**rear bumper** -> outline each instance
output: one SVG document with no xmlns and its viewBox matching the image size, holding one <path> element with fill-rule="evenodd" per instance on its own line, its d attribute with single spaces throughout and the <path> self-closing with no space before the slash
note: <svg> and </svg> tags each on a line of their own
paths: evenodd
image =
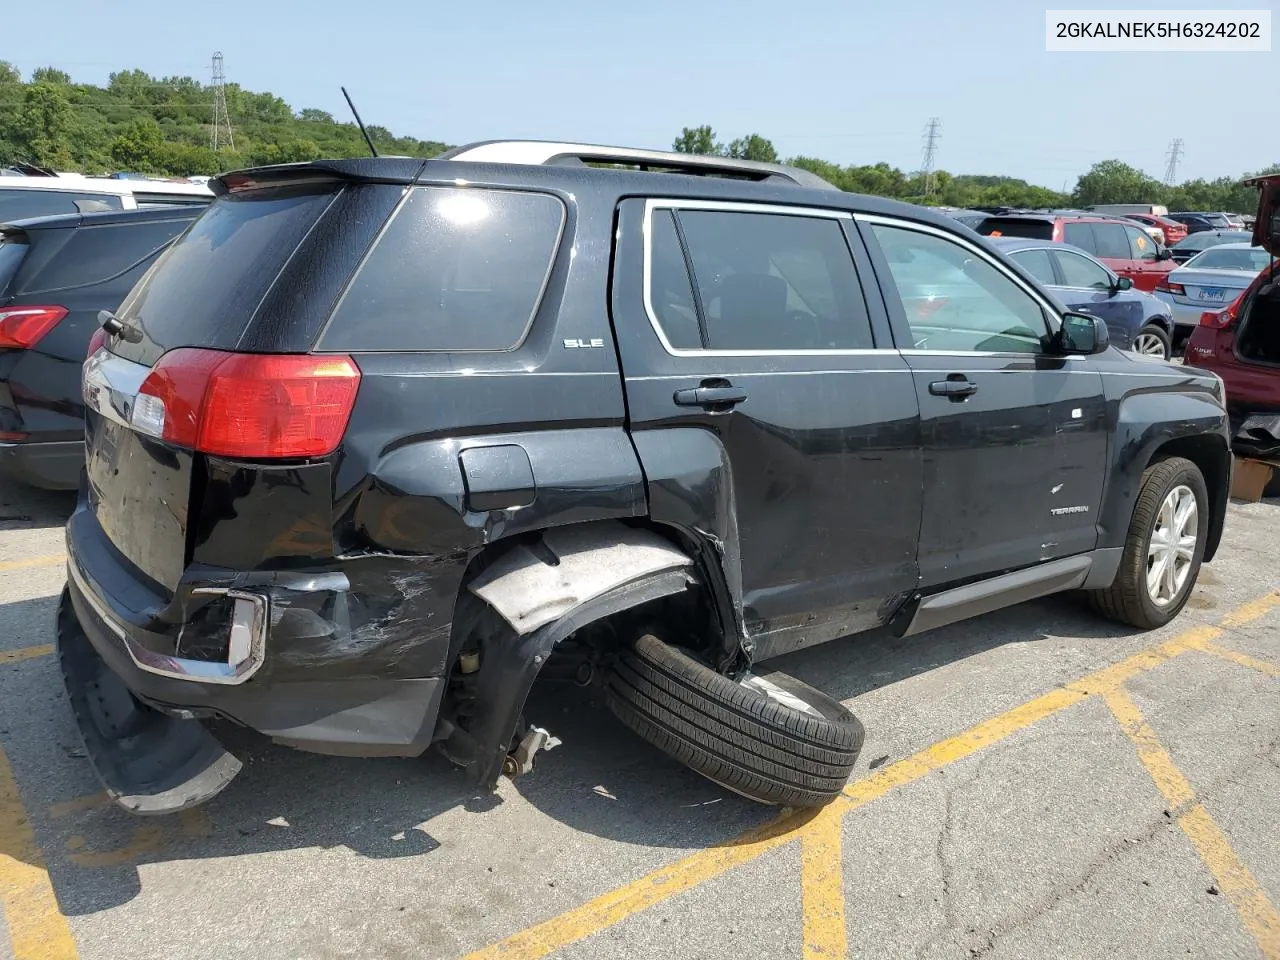
<svg viewBox="0 0 1280 960">
<path fill-rule="evenodd" d="M 1175 296 L 1157 291 L 1153 294 L 1171 309 L 1174 323 L 1179 327 L 1188 328 L 1197 326 L 1201 315 L 1206 312 L 1222 309 L 1225 304 L 1209 305 L 1197 305 L 1181 302 Z"/>
<path fill-rule="evenodd" d="M 84 446 L 82 441 L 63 442 L 40 442 L 0 443 L 0 475 L 27 485 L 52 490 L 73 490 L 78 487 L 80 474 L 84 461 Z"/>
</svg>

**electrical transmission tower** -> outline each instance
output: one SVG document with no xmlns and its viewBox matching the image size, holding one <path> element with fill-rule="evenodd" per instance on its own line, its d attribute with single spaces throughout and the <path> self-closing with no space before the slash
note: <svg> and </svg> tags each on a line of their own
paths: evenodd
<svg viewBox="0 0 1280 960">
<path fill-rule="evenodd" d="M 1164 180 L 1167 185 L 1174 186 L 1177 182 L 1177 169 L 1183 150 L 1183 141 L 1180 137 L 1172 141 L 1167 156 L 1167 163 Z"/>
<path fill-rule="evenodd" d="M 224 62 L 222 52 L 215 52 L 212 57 L 212 83 L 214 94 L 211 147 L 215 153 L 221 148 L 234 150 L 233 132 L 226 102 Z"/>
<path fill-rule="evenodd" d="M 927 125 L 923 137 L 925 144 L 923 154 L 922 172 L 924 180 L 924 193 L 926 198 L 932 195 L 936 187 L 935 178 L 933 172 L 938 143 L 941 133 L 941 126 L 939 118 L 931 117 Z"/>
</svg>

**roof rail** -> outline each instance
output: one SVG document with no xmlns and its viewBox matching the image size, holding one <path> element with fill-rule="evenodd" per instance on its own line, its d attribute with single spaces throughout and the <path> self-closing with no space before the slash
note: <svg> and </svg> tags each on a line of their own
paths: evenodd
<svg viewBox="0 0 1280 960">
<path fill-rule="evenodd" d="M 535 165 L 562 165 L 581 166 L 595 162 L 633 165 L 641 169 L 705 176 L 717 175 L 756 181 L 782 181 L 808 188 L 839 190 L 833 184 L 811 172 L 791 166 L 721 157 L 589 144 L 524 140 L 495 140 L 474 143 L 454 148 L 437 156 L 437 160 Z"/>
</svg>

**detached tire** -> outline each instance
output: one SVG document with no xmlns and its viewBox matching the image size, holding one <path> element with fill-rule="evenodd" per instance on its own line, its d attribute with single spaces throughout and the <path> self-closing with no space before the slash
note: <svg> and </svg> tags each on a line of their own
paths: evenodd
<svg viewBox="0 0 1280 960">
<path fill-rule="evenodd" d="M 1183 609 L 1198 578 L 1208 532 L 1209 499 L 1204 479 L 1197 465 L 1183 458 L 1173 457 L 1150 465 L 1143 475 L 1116 579 L 1109 588 L 1088 592 L 1090 605 L 1105 618 L 1148 631 L 1169 623 Z M 1193 514 L 1179 513 L 1193 508 Z M 1172 572 L 1167 566 L 1174 561 Z"/>
<path fill-rule="evenodd" d="M 740 685 L 650 635 L 644 635 L 620 659 L 606 682 L 606 699 L 613 713 L 633 731 L 675 759 L 722 786 L 758 802 L 798 807 L 819 807 L 833 800 L 845 787 L 863 745 L 865 734 L 862 724 L 842 704 L 798 680 L 779 673 L 754 676 Z"/>
</svg>

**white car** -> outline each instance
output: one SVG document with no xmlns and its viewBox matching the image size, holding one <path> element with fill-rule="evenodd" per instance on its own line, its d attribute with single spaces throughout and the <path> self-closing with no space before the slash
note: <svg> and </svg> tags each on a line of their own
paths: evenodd
<svg viewBox="0 0 1280 960">
<path fill-rule="evenodd" d="M 1238 296 L 1270 262 L 1271 256 L 1264 248 L 1244 242 L 1231 242 L 1209 247 L 1167 274 L 1155 287 L 1155 295 L 1171 307 L 1175 324 L 1181 327 L 1196 327 L 1203 312 L 1220 310 L 1235 300 Z"/>
<path fill-rule="evenodd" d="M 214 197 L 207 185 L 163 180 L 117 179 L 70 174 L 60 174 L 56 176 L 22 175 L 0 177 L 0 223 L 56 214 L 102 212 L 153 206 L 181 204 L 208 204 Z"/>
</svg>

